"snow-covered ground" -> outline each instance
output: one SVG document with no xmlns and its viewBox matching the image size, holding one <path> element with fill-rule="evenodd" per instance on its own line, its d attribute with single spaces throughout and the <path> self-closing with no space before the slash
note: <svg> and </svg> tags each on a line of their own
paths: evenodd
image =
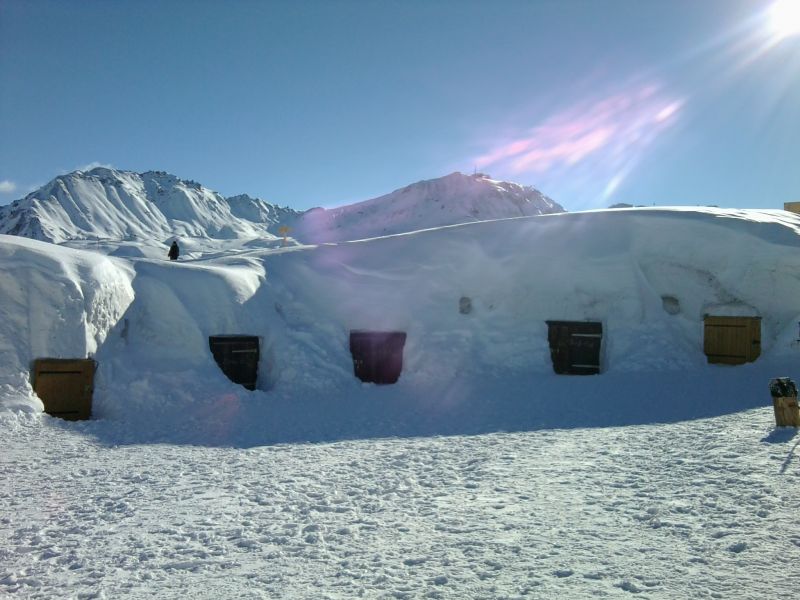
<svg viewBox="0 0 800 600">
<path fill-rule="evenodd" d="M 277 248 L 274 240 L 193 238 L 180 262 L 165 261 L 157 241 L 70 242 L 68 246 L 0 235 L 0 474 L 0 594 L 15 597 L 469 598 L 538 597 L 787 597 L 798 590 L 800 482 L 796 431 L 774 429 L 768 382 L 775 376 L 799 377 L 800 217 L 783 212 L 710 209 L 633 209 L 519 218 L 454 226 L 354 242 Z M 98 362 L 92 422 L 65 422 L 44 415 L 29 382 L 30 361 L 37 357 L 83 357 L 90 353 Z M 396 386 L 376 386 L 355 380 L 347 342 L 350 329 L 397 329 L 407 332 L 403 373 Z M 547 319 L 603 322 L 602 375 L 561 377 L 551 371 Z M 761 316 L 761 358 L 738 367 L 708 365 L 702 351 L 703 315 Z M 208 335 L 233 333 L 260 335 L 262 353 L 257 390 L 251 392 L 226 380 L 209 353 Z M 459 312 L 460 298 L 470 297 L 472 312 Z"/>
<path fill-rule="evenodd" d="M 707 419 L 620 427 L 559 429 L 466 436 L 365 439 L 313 444 L 286 444 L 248 448 L 114 443 L 117 426 L 110 422 L 66 423 L 52 418 L 4 420 L 0 472 L 6 484 L 0 494 L 0 595 L 11 597 L 183 598 L 577 598 L 600 597 L 685 598 L 789 598 L 796 595 L 800 579 L 796 566 L 800 555 L 800 468 L 795 430 L 773 431 L 771 408 L 759 408 Z"/>
</svg>

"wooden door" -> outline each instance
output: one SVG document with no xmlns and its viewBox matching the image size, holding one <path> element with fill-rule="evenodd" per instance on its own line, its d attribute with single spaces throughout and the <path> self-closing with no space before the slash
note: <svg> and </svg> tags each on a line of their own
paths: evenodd
<svg viewBox="0 0 800 600">
<path fill-rule="evenodd" d="M 548 327 L 548 340 L 550 348 L 554 372 L 558 374 L 574 374 L 579 375 L 598 374 L 600 370 L 600 355 L 602 339 L 602 324 L 598 322 L 560 321 L 547 321 Z"/>
<path fill-rule="evenodd" d="M 93 386 L 96 363 L 91 359 L 48 359 L 34 360 L 34 377 L 33 384 L 34 390 L 42 401 L 46 413 L 68 420 L 82 420 L 91 418 Z"/>
<path fill-rule="evenodd" d="M 236 335 L 209 336 L 209 346 L 213 356 L 222 371 L 232 382 L 237 383 L 250 390 L 256 389 L 260 356 L 260 340 L 258 336 Z"/>
<path fill-rule="evenodd" d="M 388 331 L 375 331 L 353 330 L 350 334 L 350 349 L 354 366 L 354 373 L 361 381 L 379 384 L 393 384 L 397 382 L 402 372 L 403 362 L 403 351 L 406 338 L 406 332 Z"/>
<path fill-rule="evenodd" d="M 760 355 L 761 349 L 761 317 L 731 317 L 711 316 L 707 315 L 704 320 L 704 351 L 709 363 L 737 365 L 755 361 Z"/>
</svg>

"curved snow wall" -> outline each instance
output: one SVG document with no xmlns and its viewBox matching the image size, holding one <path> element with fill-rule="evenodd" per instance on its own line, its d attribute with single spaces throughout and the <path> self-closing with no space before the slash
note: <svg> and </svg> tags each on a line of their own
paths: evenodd
<svg viewBox="0 0 800 600">
<path fill-rule="evenodd" d="M 34 358 L 84 358 L 95 353 L 133 300 L 131 282 L 133 271 L 130 265 L 99 254 L 77 251 L 19 237 L 0 235 L 0 374 L 0 405 L 41 410 L 43 406 L 31 391 L 29 369 Z"/>
<path fill-rule="evenodd" d="M 351 330 L 394 330 L 408 333 L 399 385 L 416 394 L 445 385 L 466 386 L 479 379 L 552 374 L 546 320 L 593 320 L 603 323 L 603 371 L 657 371 L 707 368 L 702 344 L 704 314 L 762 316 L 762 358 L 793 352 L 798 312 L 793 300 L 800 294 L 799 219 L 784 212 L 703 210 L 601 211 L 468 224 L 363 241 L 276 250 L 259 250 L 183 263 L 142 260 L 112 262 L 130 265 L 133 299 L 96 352 L 100 366 L 95 406 L 103 416 L 134 409 L 141 404 L 191 402 L 198 394 L 240 392 L 218 369 L 208 349 L 208 335 L 249 334 L 262 338 L 262 353 L 258 387 L 280 398 L 361 389 L 355 377 L 347 340 Z M 34 336 L 38 314 L 23 308 L 26 290 L 18 290 L 20 300 L 10 310 L 12 324 L 3 330 L 9 340 Z M 77 259 L 58 262 L 62 248 L 41 244 L 49 261 L 25 258 L 31 269 L 62 279 Z M 52 344 L 61 344 L 71 325 L 52 329 Z M 471 310 L 465 315 L 459 308 L 462 297 L 470 298 Z M 96 321 L 74 313 L 66 322 Z"/>
</svg>

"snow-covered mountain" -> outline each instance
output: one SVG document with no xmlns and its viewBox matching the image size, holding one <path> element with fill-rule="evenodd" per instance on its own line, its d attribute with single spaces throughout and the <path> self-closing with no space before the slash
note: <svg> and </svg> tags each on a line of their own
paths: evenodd
<svg viewBox="0 0 800 600">
<path fill-rule="evenodd" d="M 73 240 L 100 239 L 125 240 L 165 240 L 175 236 L 227 239 L 273 235 L 278 223 L 290 222 L 300 214 L 292 209 L 279 207 L 248 196 L 238 196 L 228 199 L 196 182 L 183 180 L 162 171 L 139 173 L 105 168 L 96 168 L 88 171 L 76 171 L 56 178 L 38 190 L 8 206 L 0 207 L 0 233 L 16 235 L 57 243 Z"/>
<path fill-rule="evenodd" d="M 467 175 L 455 173 L 440 178 L 418 182 L 381 197 L 333 209 L 316 208 L 305 212 L 277 206 L 245 194 L 227 198 L 195 182 L 183 180 L 162 171 L 139 173 L 97 167 L 89 171 L 76 171 L 59 177 L 22 199 L 0 209 L 0 233 L 15 235 L 56 243 L 90 240 L 152 240 L 160 243 L 173 237 L 220 239 L 224 240 L 275 236 L 281 226 L 288 226 L 292 237 L 304 244 L 369 238 L 468 222 L 565 212 L 560 205 L 533 188 L 513 183 L 493 180 L 483 174 Z"/>
<path fill-rule="evenodd" d="M 297 222 L 292 234 L 297 239 L 312 243 L 362 239 L 463 223 L 565 212 L 562 206 L 532 187 L 509 182 L 494 180 L 484 174 L 465 175 L 458 171 L 444 177 L 418 182 L 377 198 L 333 209 L 318 208 L 307 211 Z"/>
</svg>

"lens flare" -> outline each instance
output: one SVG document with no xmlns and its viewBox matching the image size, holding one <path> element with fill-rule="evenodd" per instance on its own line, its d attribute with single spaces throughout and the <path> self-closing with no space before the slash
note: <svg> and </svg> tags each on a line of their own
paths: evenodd
<svg viewBox="0 0 800 600">
<path fill-rule="evenodd" d="M 778 0 L 771 5 L 769 12 L 769 26 L 775 39 L 779 41 L 791 36 L 800 34 L 800 1 L 796 0 Z"/>
<path fill-rule="evenodd" d="M 561 182 L 568 180 L 581 185 L 585 199 L 593 198 L 596 206 L 605 201 L 613 194 L 658 137 L 676 122 L 686 101 L 663 91 L 661 86 L 655 83 L 631 85 L 604 96 L 584 99 L 573 104 L 561 107 L 532 128 L 524 129 L 517 138 L 494 140 L 487 151 L 472 160 L 479 169 L 489 169 L 501 176 L 535 175 L 538 185 L 562 188 Z"/>
</svg>

